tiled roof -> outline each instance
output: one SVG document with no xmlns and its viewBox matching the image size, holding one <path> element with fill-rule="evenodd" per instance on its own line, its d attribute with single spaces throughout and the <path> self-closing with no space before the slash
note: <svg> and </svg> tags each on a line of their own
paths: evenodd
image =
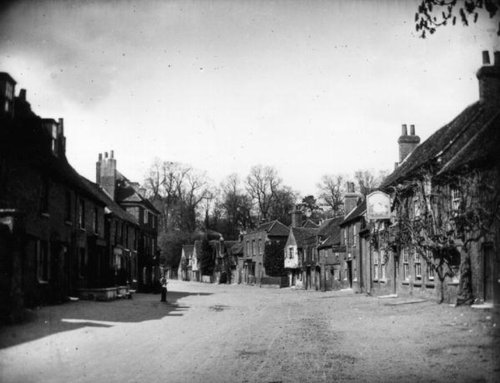
<svg viewBox="0 0 500 383">
<path fill-rule="evenodd" d="M 244 249 L 243 242 L 236 242 L 231 248 L 231 254 L 234 255 L 243 255 Z"/>
<path fill-rule="evenodd" d="M 125 221 L 129 222 L 133 224 L 138 225 L 138 221 L 134 216 L 127 212 L 125 210 L 109 197 L 107 193 L 98 185 L 90 181 L 82 176 L 80 176 L 82 181 L 90 188 L 94 190 L 101 200 L 105 203 L 106 207 L 110 210 L 112 214 Z"/>
<path fill-rule="evenodd" d="M 336 218 L 325 219 L 327 220 L 323 221 L 319 228 L 319 230 L 318 235 L 323 236 L 330 236 L 333 234 L 340 237 L 340 224 L 343 220 L 343 217 L 334 217 Z"/>
<path fill-rule="evenodd" d="M 486 108 L 484 104 L 478 101 L 468 107 L 453 120 L 438 130 L 412 152 L 382 183 L 381 189 L 386 189 L 408 179 L 418 176 L 418 172 L 423 169 L 433 168 L 436 173 L 440 171 L 453 171 L 466 164 L 476 162 L 487 161 L 493 157 L 498 156 L 498 129 L 500 112 L 498 108 Z M 492 141 L 490 135 L 494 136 Z"/>
<path fill-rule="evenodd" d="M 252 233 L 262 231 L 266 231 L 269 236 L 284 236 L 284 237 L 288 236 L 289 230 L 289 228 L 279 221 L 278 220 L 274 220 L 269 222 L 263 223 L 256 228 L 256 229 L 252 231 Z"/>
<path fill-rule="evenodd" d="M 316 228 L 293 227 L 292 227 L 291 230 L 292 232 L 298 247 L 300 248 L 305 246 L 308 242 L 307 240 L 312 237 L 315 237 L 318 233 L 318 229 Z"/>
<path fill-rule="evenodd" d="M 363 216 L 363 215 L 366 211 L 366 199 L 364 199 L 361 203 L 348 214 L 340 224 L 340 226 L 342 226 Z"/>
<path fill-rule="evenodd" d="M 131 181 L 126 178 L 123 174 L 118 171 L 116 173 L 116 192 L 115 190 L 116 197 L 116 201 L 121 202 L 128 202 L 132 201 L 141 203 L 149 209 L 157 214 L 161 214 L 161 212 L 146 198 L 140 193 L 136 189 Z"/>
<path fill-rule="evenodd" d="M 314 222 L 310 219 L 308 219 L 302 226 L 302 227 L 309 228 L 317 228 L 320 226 Z"/>
</svg>

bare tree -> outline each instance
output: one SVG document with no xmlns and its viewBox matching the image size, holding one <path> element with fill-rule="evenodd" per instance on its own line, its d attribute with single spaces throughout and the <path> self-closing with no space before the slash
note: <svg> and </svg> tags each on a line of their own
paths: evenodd
<svg viewBox="0 0 500 383">
<path fill-rule="evenodd" d="M 345 191 L 346 176 L 339 174 L 336 175 L 332 174 L 330 175 L 324 175 L 321 180 L 321 182 L 317 184 L 319 191 L 319 198 L 322 202 L 330 207 L 332 211 L 334 216 L 343 214 L 343 195 Z"/>
<path fill-rule="evenodd" d="M 280 187 L 282 182 L 275 168 L 266 166 L 266 167 L 258 165 L 251 168 L 250 172 L 246 179 L 247 190 L 253 201 L 256 203 L 260 220 L 265 221 L 269 220 L 269 215 L 273 200 L 276 198 L 277 191 Z"/>
<path fill-rule="evenodd" d="M 364 170 L 359 170 L 355 171 L 354 175 L 354 179 L 355 179 L 358 185 L 360 193 L 364 195 L 368 194 L 377 188 L 382 183 L 383 179 L 387 176 L 388 172 L 386 171 L 379 171 L 377 172 L 371 169 L 366 169 Z"/>
</svg>

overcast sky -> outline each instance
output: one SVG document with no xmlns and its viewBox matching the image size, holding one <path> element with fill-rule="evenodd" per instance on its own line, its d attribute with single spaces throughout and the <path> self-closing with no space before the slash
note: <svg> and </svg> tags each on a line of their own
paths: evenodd
<svg viewBox="0 0 500 383">
<path fill-rule="evenodd" d="M 467 28 L 460 26 L 441 28 L 429 39 L 418 38 L 414 31 L 414 17 L 419 1 L 208 1 L 106 1 L 68 2 L 54 1 L 18 2 L 3 10 L 0 16 L 0 71 L 9 72 L 18 82 L 17 89 L 24 88 L 35 112 L 43 117 L 64 118 L 68 158 L 76 170 L 95 181 L 95 163 L 99 152 L 114 150 L 119 170 L 129 178 L 141 182 L 154 158 L 187 163 L 206 172 L 215 183 L 234 171 L 245 177 L 253 164 L 276 166 L 286 184 L 305 195 L 315 193 L 317 183 L 323 174 L 352 172 L 361 168 L 392 169 L 398 156 L 397 140 L 403 123 L 416 125 L 417 132 L 423 140 L 478 98 L 476 71 L 481 65 L 481 51 L 500 48 L 494 23 L 482 16 L 477 24 Z"/>
</svg>

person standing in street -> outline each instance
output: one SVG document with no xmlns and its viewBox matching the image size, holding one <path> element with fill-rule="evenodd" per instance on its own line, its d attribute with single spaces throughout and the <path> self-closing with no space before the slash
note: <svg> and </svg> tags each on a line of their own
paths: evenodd
<svg viewBox="0 0 500 383">
<path fill-rule="evenodd" d="M 161 302 L 167 302 L 166 297 L 167 299 L 167 279 L 164 273 L 161 279 L 160 278 L 161 288 Z"/>
</svg>

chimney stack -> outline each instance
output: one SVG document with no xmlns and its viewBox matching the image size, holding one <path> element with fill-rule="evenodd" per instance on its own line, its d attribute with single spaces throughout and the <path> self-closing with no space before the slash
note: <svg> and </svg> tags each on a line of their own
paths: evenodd
<svg viewBox="0 0 500 383">
<path fill-rule="evenodd" d="M 14 118 L 14 110 L 15 88 L 16 82 L 8 73 L 4 72 L 0 72 L 0 106 L 1 104 L 0 113 L 0 117 Z"/>
<path fill-rule="evenodd" d="M 115 199 L 116 177 L 116 159 L 114 159 L 114 151 L 111 151 L 111 158 L 108 158 L 108 152 L 104 152 L 104 156 L 100 153 L 98 156 L 98 160 L 96 163 L 96 183 L 102 187 L 109 195 L 113 200 Z"/>
<path fill-rule="evenodd" d="M 301 227 L 302 225 L 302 212 L 295 206 L 291 212 L 290 211 L 291 217 L 291 227 Z"/>
<path fill-rule="evenodd" d="M 357 205 L 358 200 L 359 196 L 355 191 L 355 187 L 353 182 L 347 182 L 346 187 L 347 188 L 346 192 L 344 196 L 344 216 L 347 216 Z"/>
<path fill-rule="evenodd" d="M 490 57 L 488 51 L 482 51 L 483 65 L 477 72 L 477 76 L 479 84 L 479 94 L 480 102 L 487 107 L 494 107 L 498 108 L 500 105 L 500 51 L 494 51 L 494 61 L 493 65 L 490 65 Z"/>
<path fill-rule="evenodd" d="M 417 147 L 420 142 L 420 137 L 415 134 L 415 125 L 413 124 L 410 125 L 410 135 L 408 135 L 407 130 L 407 125 L 403 123 L 402 128 L 402 135 L 398 138 L 399 150 L 399 163 L 403 162 L 404 159 Z"/>
</svg>

